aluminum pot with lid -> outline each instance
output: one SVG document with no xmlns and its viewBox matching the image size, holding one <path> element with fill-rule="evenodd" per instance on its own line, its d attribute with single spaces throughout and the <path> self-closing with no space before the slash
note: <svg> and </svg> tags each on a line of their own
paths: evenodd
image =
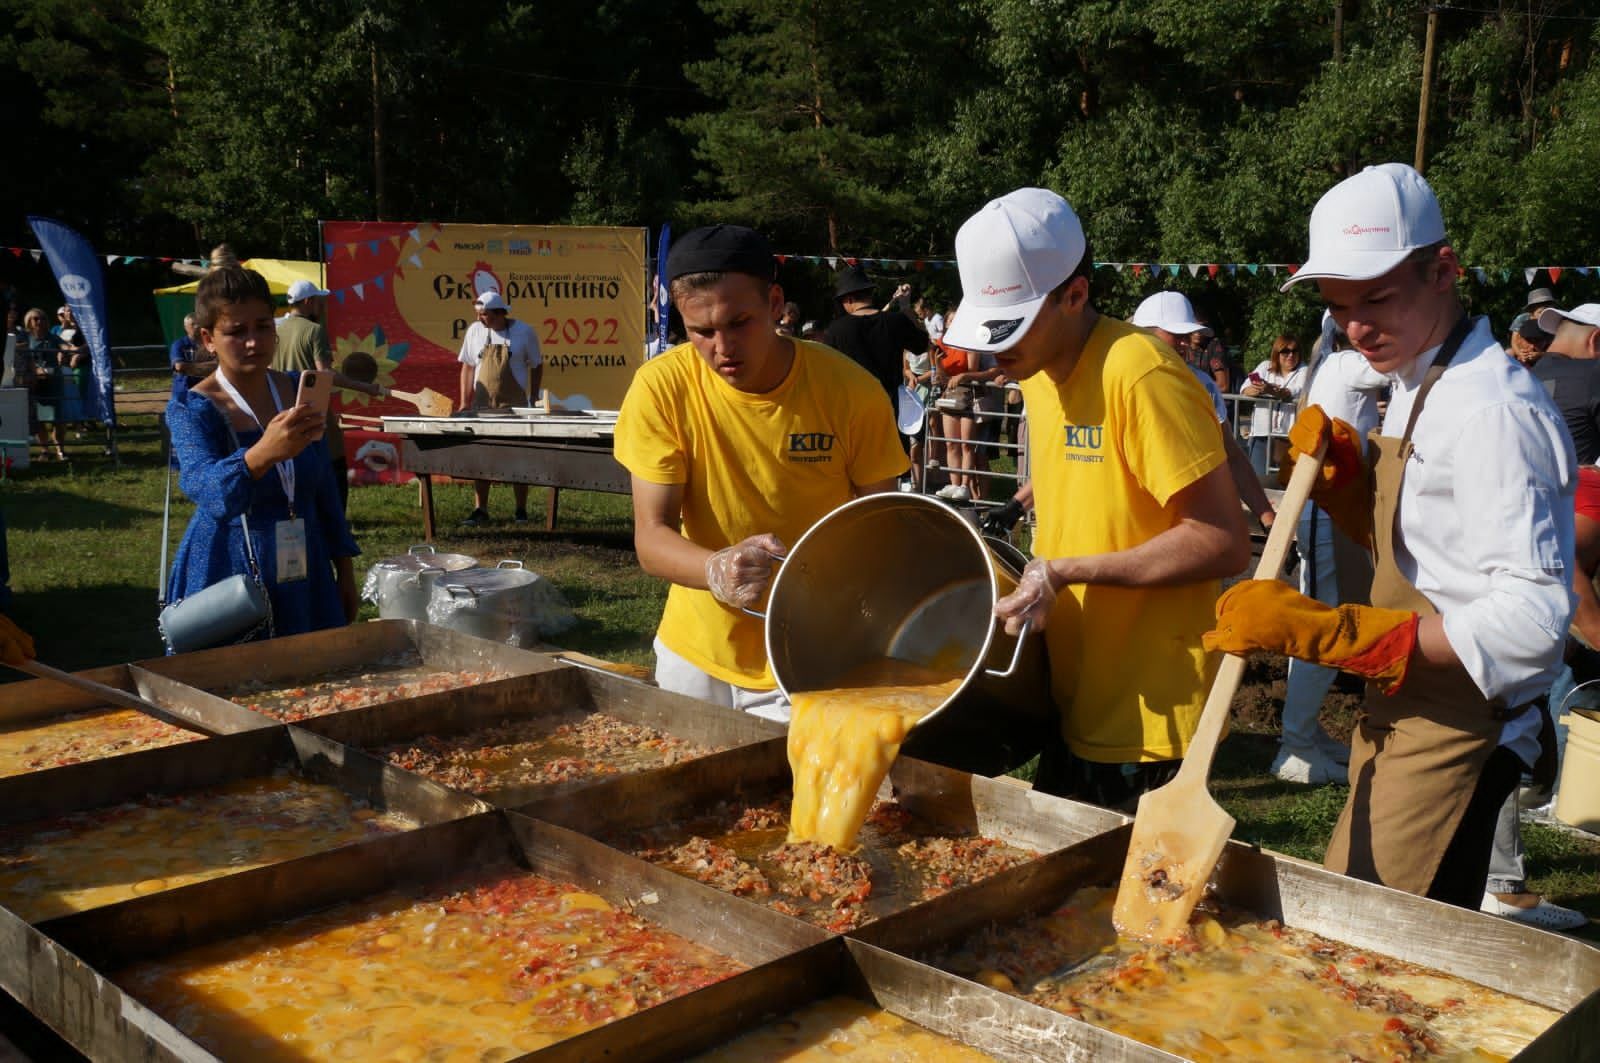
<svg viewBox="0 0 1600 1063">
<path fill-rule="evenodd" d="M 1008 544 L 989 542 L 955 508 L 928 496 L 888 492 L 854 500 L 830 512 L 794 544 L 775 577 L 766 613 L 766 647 L 774 677 L 785 694 L 829 688 L 853 668 L 886 656 L 924 665 L 956 666 L 965 675 L 959 690 L 913 728 L 902 751 L 976 774 L 995 775 L 1020 765 L 1038 753 L 1056 720 L 1042 638 L 1009 636 L 992 615 L 993 604 L 1016 587 L 1022 557 Z"/>
<path fill-rule="evenodd" d="M 474 636 L 521 647 L 531 646 L 538 638 L 535 586 L 541 579 L 536 573 L 526 570 L 520 560 L 502 560 L 493 568 L 477 568 L 451 573 L 441 573 L 434 577 L 426 618 L 431 623 Z"/>
<path fill-rule="evenodd" d="M 477 567 L 478 561 L 471 556 L 453 553 L 439 553 L 430 545 L 413 545 L 406 554 L 381 559 L 369 568 L 363 587 L 362 597 L 377 604 L 380 619 L 412 619 L 426 621 L 433 578 L 442 572 L 455 572 Z"/>
</svg>

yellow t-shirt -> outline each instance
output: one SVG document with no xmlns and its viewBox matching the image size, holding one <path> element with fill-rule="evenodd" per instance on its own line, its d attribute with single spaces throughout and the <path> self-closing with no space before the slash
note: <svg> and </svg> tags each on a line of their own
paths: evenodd
<svg viewBox="0 0 1600 1063">
<path fill-rule="evenodd" d="M 614 456 L 633 474 L 652 483 L 685 485 L 681 531 L 691 542 L 715 551 L 761 533 L 773 533 L 790 547 L 817 521 L 853 497 L 852 485 L 865 485 L 901 475 L 910 466 L 898 440 L 892 411 L 875 379 L 845 356 L 822 345 L 794 339 L 797 355 L 788 377 L 774 390 L 757 395 L 738 391 L 716 374 L 688 342 L 641 365 L 623 402 L 615 433 Z M 776 686 L 767 663 L 762 622 L 717 601 L 708 591 L 672 586 L 657 635 L 667 647 L 717 679 L 748 689 L 767 690 Z"/>
<path fill-rule="evenodd" d="M 1171 350 L 1152 336 L 1122 321 L 1101 316 L 1068 382 L 1059 387 L 1043 372 L 1021 383 L 1028 421 L 1037 524 L 1034 554 L 1048 558 L 1080 556 L 1123 550 L 1140 545 L 1179 522 L 1168 505 L 1172 496 L 1225 462 L 1223 443 L 1211 405 L 1199 382 Z M 1060 594 L 1046 630 L 1053 694 L 1060 712 L 1063 738 L 1074 754 L 1094 762 L 1121 763 L 1177 758 L 1183 755 L 1203 707 L 1217 661 L 1201 648 L 1200 634 L 1213 626 L 1218 580 L 1151 590 L 1074 584 Z"/>
</svg>

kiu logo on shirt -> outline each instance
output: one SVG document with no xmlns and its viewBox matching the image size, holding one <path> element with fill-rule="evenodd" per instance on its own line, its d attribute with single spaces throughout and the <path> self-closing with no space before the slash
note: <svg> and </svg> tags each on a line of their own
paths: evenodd
<svg viewBox="0 0 1600 1063">
<path fill-rule="evenodd" d="M 1063 428 L 1065 440 L 1065 456 L 1068 461 L 1095 463 L 1103 462 L 1101 451 L 1103 436 L 1103 425 L 1092 425 L 1082 426 L 1067 424 Z"/>
<path fill-rule="evenodd" d="M 831 461 L 833 448 L 837 437 L 834 433 L 812 432 L 789 433 L 787 455 L 790 461 L 811 463 Z"/>
</svg>

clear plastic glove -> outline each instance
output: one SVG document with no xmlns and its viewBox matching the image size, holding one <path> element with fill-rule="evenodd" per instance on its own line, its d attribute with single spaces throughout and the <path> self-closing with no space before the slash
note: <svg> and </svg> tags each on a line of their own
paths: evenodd
<svg viewBox="0 0 1600 1063">
<path fill-rule="evenodd" d="M 787 548 L 774 534 L 763 534 L 750 537 L 730 547 L 713 553 L 706 559 L 705 572 L 708 589 L 716 599 L 732 607 L 741 609 L 753 607 L 762 597 L 771 579 L 774 563 L 787 552 Z"/>
<path fill-rule="evenodd" d="M 1006 634 L 1018 637 L 1025 623 L 1031 624 L 1031 631 L 1036 633 L 1044 629 L 1057 598 L 1057 592 L 1052 580 L 1048 563 L 1044 558 L 1034 558 L 1027 563 L 1014 591 L 996 603 L 993 610 L 994 617 L 1004 621 Z"/>
<path fill-rule="evenodd" d="M 33 639 L 27 633 L 17 626 L 7 617 L 0 615 L 0 661 L 7 665 L 19 665 L 36 656 Z"/>
</svg>

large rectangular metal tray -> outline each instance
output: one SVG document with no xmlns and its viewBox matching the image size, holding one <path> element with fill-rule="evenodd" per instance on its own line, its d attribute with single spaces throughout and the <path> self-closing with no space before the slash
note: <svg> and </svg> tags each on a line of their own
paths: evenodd
<svg viewBox="0 0 1600 1063">
<path fill-rule="evenodd" d="M 784 987 L 769 973 L 770 962 L 808 949 L 827 939 L 823 933 L 757 908 L 732 904 L 719 894 L 611 850 L 575 833 L 510 814 L 493 812 L 373 841 L 311 859 L 266 868 L 31 926 L 0 909 L 0 985 L 80 1050 L 96 1060 L 210 1060 L 215 1058 L 166 1020 L 103 975 L 127 965 L 258 930 L 267 925 L 402 885 L 435 881 L 479 864 L 506 858 L 523 868 L 575 883 L 618 905 L 630 905 L 650 921 L 752 967 L 750 971 L 556 1044 L 535 1054 L 541 1059 L 588 1060 L 607 1058 L 675 1059 L 704 1040 L 705 1031 L 731 1031 L 760 1012 L 747 1001 L 768 999 Z M 669 1006 L 668 1022 L 655 1015 Z"/>
<path fill-rule="evenodd" d="M 351 710 L 305 720 L 296 725 L 344 744 L 368 750 L 425 736 L 447 737 L 510 720 L 530 719 L 574 710 L 603 713 L 701 745 L 726 748 L 708 756 L 721 758 L 737 748 L 783 736 L 784 728 L 776 723 L 594 669 L 567 665 L 551 670 L 453 692 L 458 697 L 432 697 Z M 618 777 L 603 775 L 568 782 L 502 786 L 474 792 L 484 799 L 503 807 L 516 807 L 556 794 L 568 794 Z"/>
<path fill-rule="evenodd" d="M 495 669 L 506 672 L 510 678 L 383 703 L 390 708 L 409 702 L 441 708 L 475 697 L 477 692 L 536 673 L 567 667 L 551 657 L 412 620 L 380 620 L 347 627 L 137 662 L 136 669 L 166 678 L 174 686 L 170 695 L 197 712 L 220 713 L 224 705 L 238 711 L 241 707 L 228 700 L 226 692 L 248 682 L 276 686 L 308 684 L 332 672 L 373 665 L 401 653 L 414 652 L 430 667 L 451 671 Z"/>
<path fill-rule="evenodd" d="M 1564 1063 L 1592 1057 L 1600 1039 L 1600 951 L 1574 939 L 1335 874 L 1313 864 L 1230 841 L 1212 883 L 1221 902 L 1353 946 L 1438 970 L 1565 1013 L 1561 1019 L 1515 1058 L 1524 1063 Z M 1122 827 L 982 881 L 957 894 L 942 897 L 853 931 L 851 937 L 923 961 L 985 928 L 1048 912 L 1080 887 L 1116 885 L 1123 866 L 1131 830 Z M 1177 1057 L 1050 1010 L 969 982 L 972 988 L 1029 1008 L 1034 1022 L 1055 1029 L 1035 1059 L 1170 1060 Z"/>
<path fill-rule="evenodd" d="M 402 813 L 425 826 L 485 811 L 489 806 L 471 797 L 389 767 L 362 753 L 293 727 L 273 726 L 196 743 L 160 748 L 0 780 L 0 825 L 11 825 L 114 806 L 149 795 L 183 793 L 267 775 L 283 770 L 308 781 L 330 785 L 381 810 Z M 181 896 L 194 884 L 160 893 Z M 327 854 L 318 854 L 287 862 L 297 864 Z M 215 881 L 230 881 L 238 875 L 225 875 Z"/>
<path fill-rule="evenodd" d="M 216 704 L 196 704 L 185 687 L 132 665 L 114 665 L 76 673 L 83 678 L 123 691 L 181 717 L 182 727 L 203 736 L 238 733 L 275 726 L 275 722 L 226 701 Z M 0 685 L 0 727 L 11 728 L 48 725 L 70 715 L 94 709 L 123 709 L 71 686 L 47 679 L 35 679 Z M 154 712 L 146 715 L 168 722 Z M 51 766 L 40 771 L 57 770 Z"/>
<path fill-rule="evenodd" d="M 574 795 L 562 795 L 530 803 L 518 811 L 614 843 L 633 831 L 701 813 L 725 801 L 762 802 L 792 786 L 784 739 L 775 740 L 655 771 L 608 780 Z M 1115 811 L 1039 793 L 1028 788 L 969 774 L 901 756 L 877 793 L 880 799 L 892 798 L 918 819 L 954 833 L 973 834 L 1044 854 L 1128 823 L 1128 817 Z"/>
</svg>

